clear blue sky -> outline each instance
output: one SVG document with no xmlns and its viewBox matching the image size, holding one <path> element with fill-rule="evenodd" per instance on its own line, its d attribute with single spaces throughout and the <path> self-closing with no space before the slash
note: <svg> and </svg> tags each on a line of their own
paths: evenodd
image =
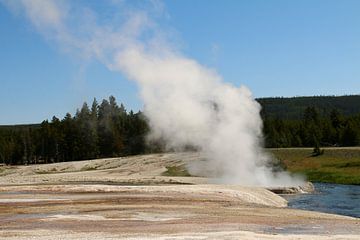
<svg viewBox="0 0 360 240">
<path fill-rule="evenodd" d="M 360 1 L 341 1 L 319 0 L 283 1 L 251 0 L 245 1 L 179 0 L 163 1 L 167 17 L 157 19 L 162 25 L 169 26 L 174 32 L 184 54 L 209 67 L 214 68 L 223 76 L 224 80 L 238 86 L 243 84 L 250 88 L 256 97 L 314 95 L 329 95 L 360 94 Z M 137 88 L 134 83 L 125 79 L 121 74 L 107 70 L 105 66 L 95 61 L 83 66 L 80 60 L 59 50 L 57 46 L 41 36 L 26 18 L 15 15 L 0 3 L 0 107 L 1 111 L 0 124 L 36 123 L 55 115 L 62 119 L 66 112 L 74 113 L 76 108 L 81 106 L 83 101 L 91 102 L 93 97 L 100 99 L 113 95 L 129 109 L 139 110 L 143 105 L 137 95 Z M 103 1 L 90 1 L 99 12 Z M 78 3 L 85 4 L 86 0 Z"/>
</svg>

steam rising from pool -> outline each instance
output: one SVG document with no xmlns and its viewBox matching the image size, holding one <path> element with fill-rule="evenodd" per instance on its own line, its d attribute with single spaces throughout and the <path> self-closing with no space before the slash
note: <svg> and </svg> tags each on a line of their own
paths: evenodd
<svg viewBox="0 0 360 240">
<path fill-rule="evenodd" d="M 273 172 L 269 165 L 271 159 L 262 149 L 262 121 L 260 115 L 260 106 L 254 99 L 249 89 L 243 86 L 237 87 L 225 82 L 217 72 L 202 65 L 181 53 L 168 38 L 168 32 L 156 22 L 156 18 L 166 16 L 162 2 L 150 1 L 146 10 L 131 6 L 126 2 L 110 2 L 107 6 L 112 16 L 105 19 L 89 7 L 85 8 L 71 1 L 51 1 L 28 0 L 24 1 L 1 1 L 16 13 L 22 13 L 43 36 L 56 43 L 64 50 L 84 59 L 95 59 L 103 63 L 112 71 L 118 71 L 137 83 L 144 103 L 144 112 L 150 122 L 151 132 L 149 139 L 165 139 L 168 148 L 180 150 L 187 146 L 195 147 L 206 159 L 203 164 L 190 166 L 189 170 L 192 174 L 213 176 L 216 182 L 248 185 L 277 186 L 299 185 L 303 183 L 303 179 L 291 177 L 287 172 Z"/>
</svg>

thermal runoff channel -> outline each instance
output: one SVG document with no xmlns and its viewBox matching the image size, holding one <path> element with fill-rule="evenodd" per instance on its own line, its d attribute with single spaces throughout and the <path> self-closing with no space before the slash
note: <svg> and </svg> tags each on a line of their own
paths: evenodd
<svg viewBox="0 0 360 240">
<path fill-rule="evenodd" d="M 171 35 L 157 20 L 166 15 L 164 7 L 159 7 L 159 3 L 148 2 L 146 7 L 138 8 L 127 1 L 111 1 L 105 4 L 109 11 L 103 16 L 90 7 L 78 6 L 75 1 L 50 1 L 27 0 L 25 1 L 2 1 L 10 10 L 27 19 L 37 31 L 49 41 L 58 45 L 60 50 L 73 55 L 84 61 L 94 59 L 104 64 L 112 71 L 117 71 L 137 83 L 144 106 L 144 112 L 149 120 L 151 128 L 149 139 L 160 138 L 166 141 L 168 148 L 181 150 L 186 146 L 194 146 L 206 159 L 202 165 L 192 166 L 190 172 L 211 177 L 218 182 L 236 184 L 264 186 L 286 186 L 303 184 L 303 179 L 291 177 L 287 172 L 274 172 L 270 166 L 271 158 L 262 150 L 262 121 L 260 115 L 260 106 L 254 99 L 249 89 L 243 86 L 237 87 L 228 83 L 215 71 L 182 54 L 171 39 Z"/>
</svg>

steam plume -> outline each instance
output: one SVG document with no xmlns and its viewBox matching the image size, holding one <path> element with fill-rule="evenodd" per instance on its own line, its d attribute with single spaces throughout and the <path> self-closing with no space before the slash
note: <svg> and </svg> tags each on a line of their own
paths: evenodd
<svg viewBox="0 0 360 240">
<path fill-rule="evenodd" d="M 48 39 L 57 43 L 66 51 L 73 52 L 85 59 L 95 58 L 105 64 L 109 69 L 120 72 L 138 84 L 141 97 L 145 103 L 144 112 L 150 121 L 151 137 L 165 139 L 169 147 L 177 149 L 187 145 L 195 146 L 207 159 L 206 165 L 194 167 L 189 170 L 203 173 L 208 172 L 222 182 L 249 185 L 273 186 L 298 185 L 302 183 L 302 179 L 296 179 L 284 172 L 275 173 L 267 167 L 271 159 L 261 149 L 262 123 L 260 116 L 260 106 L 253 98 L 249 89 L 243 86 L 238 88 L 227 83 L 214 71 L 181 54 L 166 38 L 166 34 L 151 16 L 164 15 L 164 9 L 161 2 L 151 1 L 146 11 L 129 7 L 126 2 L 110 3 L 109 9 L 115 9 L 114 18 L 99 25 L 101 17 L 89 8 L 78 8 L 71 2 L 62 1 L 20 0 L 18 1 L 1 1 L 13 11 L 23 13 L 41 34 Z"/>
</svg>

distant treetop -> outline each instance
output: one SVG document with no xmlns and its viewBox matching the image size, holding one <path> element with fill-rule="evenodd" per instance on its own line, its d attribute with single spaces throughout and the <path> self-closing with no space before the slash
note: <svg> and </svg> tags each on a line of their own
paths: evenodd
<svg viewBox="0 0 360 240">
<path fill-rule="evenodd" d="M 315 107 L 319 112 L 320 116 L 329 116 L 333 110 L 337 110 L 342 114 L 346 116 L 350 116 L 355 115 L 360 113 L 360 95 L 349 95 L 347 96 L 323 96 L 301 97 L 291 97 L 287 98 L 283 97 L 259 98 L 256 100 L 262 105 L 262 116 L 267 118 L 291 119 L 295 120 L 303 118 L 303 115 L 306 108 L 311 107 Z"/>
</svg>

